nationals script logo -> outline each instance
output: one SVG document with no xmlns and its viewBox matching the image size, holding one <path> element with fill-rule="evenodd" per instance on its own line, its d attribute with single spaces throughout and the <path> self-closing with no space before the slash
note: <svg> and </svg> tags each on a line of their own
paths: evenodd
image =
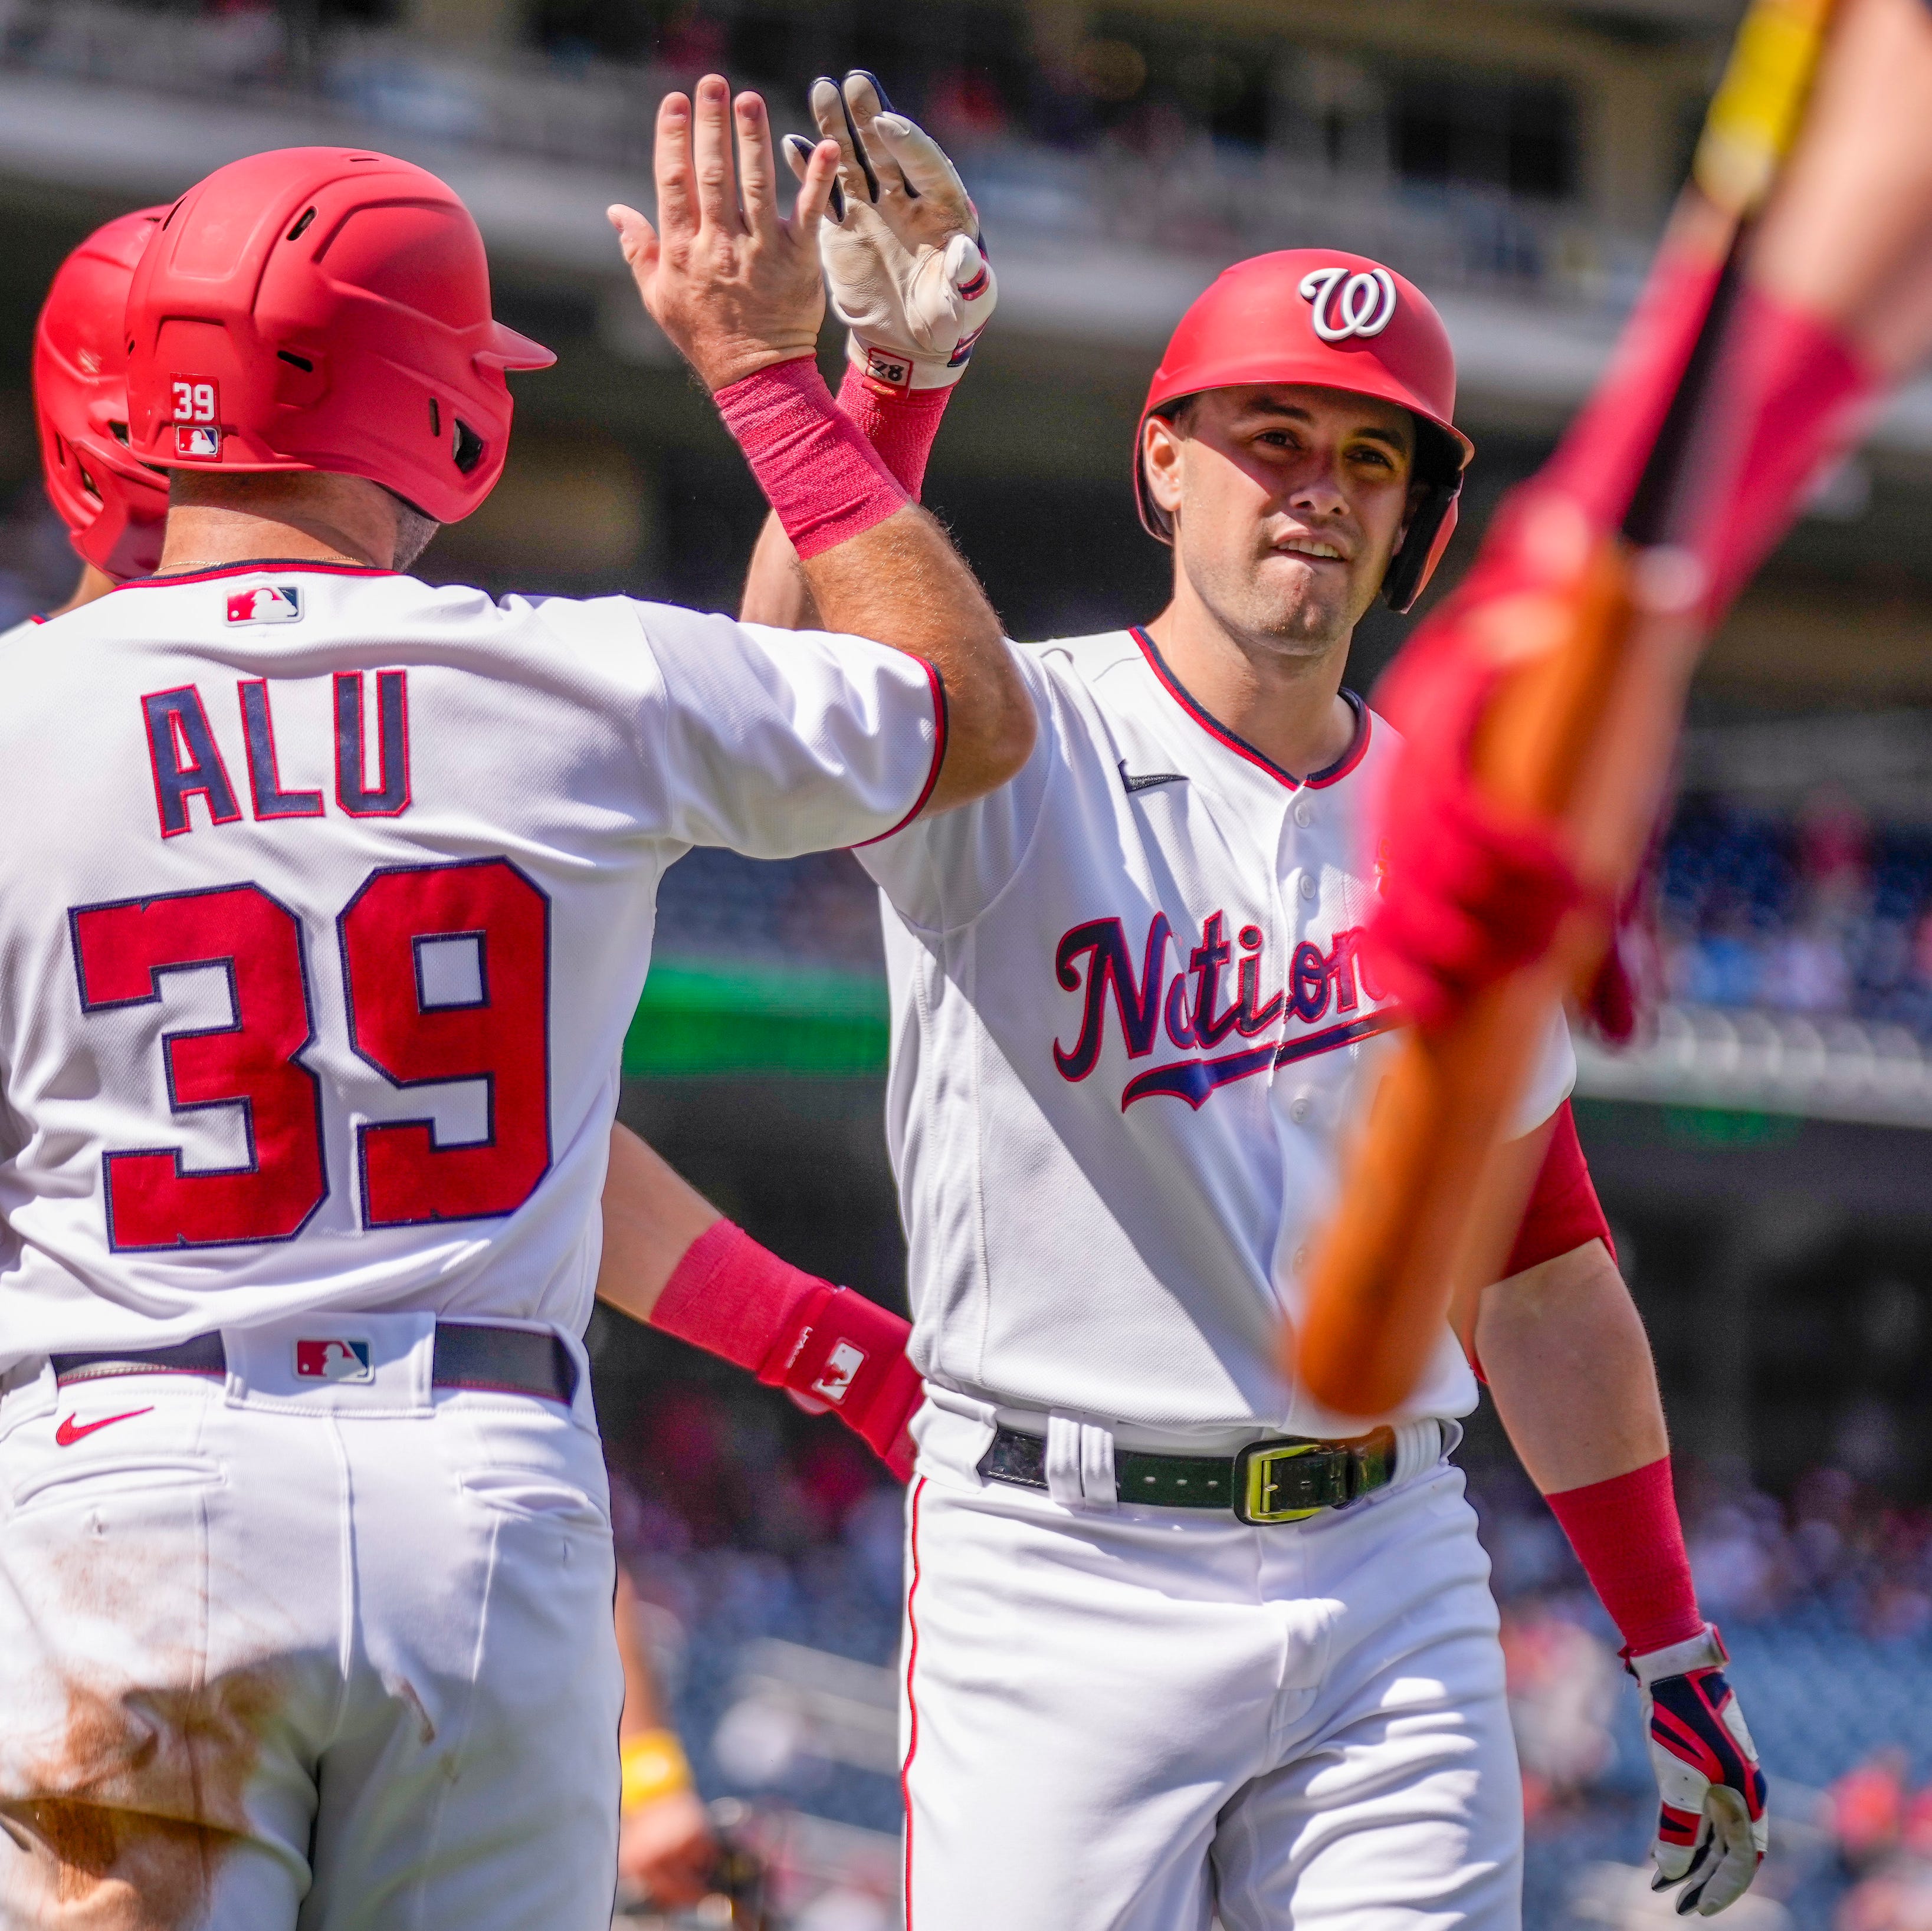
<svg viewBox="0 0 1932 1931">
<path fill-rule="evenodd" d="M 1345 267 L 1336 265 L 1310 271 L 1298 285 L 1298 293 L 1311 304 L 1311 323 L 1316 334 L 1324 342 L 1334 343 L 1353 337 L 1365 339 L 1377 336 L 1386 328 L 1394 314 L 1397 295 L 1392 276 L 1384 268 L 1351 272 Z"/>
<path fill-rule="evenodd" d="M 1264 934 L 1258 925 L 1242 925 L 1230 945 L 1225 911 L 1205 918 L 1199 943 L 1186 951 L 1186 966 L 1168 979 L 1166 963 L 1169 942 L 1178 940 L 1164 911 L 1152 916 L 1137 973 L 1121 919 L 1093 920 L 1074 927 L 1060 940 L 1054 957 L 1057 982 L 1065 990 L 1084 994 L 1079 1033 L 1070 1048 L 1054 1042 L 1054 1066 L 1070 1083 L 1085 1080 L 1100 1061 L 1109 1007 L 1117 1014 L 1130 1060 L 1151 1054 L 1162 1032 L 1174 1047 L 1205 1051 L 1134 1075 L 1122 1089 L 1121 1108 L 1156 1094 L 1179 1097 L 1197 1111 L 1219 1087 L 1264 1071 L 1354 1044 L 1401 1023 L 1397 1009 L 1360 1009 L 1383 997 L 1360 955 L 1360 927 L 1337 931 L 1328 952 L 1306 940 L 1293 948 L 1286 985 L 1262 997 Z M 1214 1051 L 1232 1039 L 1250 1039 L 1276 1030 L 1288 1018 L 1316 1030 L 1221 1054 Z M 1225 976 L 1234 965 L 1234 996 L 1223 1005 Z M 1337 1023 L 1319 1026 L 1332 1010 Z"/>
</svg>

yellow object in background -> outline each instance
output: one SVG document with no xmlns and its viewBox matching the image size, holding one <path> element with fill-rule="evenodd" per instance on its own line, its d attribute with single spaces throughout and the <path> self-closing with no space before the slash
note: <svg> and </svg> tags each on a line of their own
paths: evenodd
<svg viewBox="0 0 1932 1931">
<path fill-rule="evenodd" d="M 668 1729 L 656 1729 L 641 1733 L 621 1744 L 622 1792 L 620 1807 L 626 1814 L 665 1797 L 692 1789 L 693 1780 L 690 1766 L 676 1733 Z"/>
</svg>

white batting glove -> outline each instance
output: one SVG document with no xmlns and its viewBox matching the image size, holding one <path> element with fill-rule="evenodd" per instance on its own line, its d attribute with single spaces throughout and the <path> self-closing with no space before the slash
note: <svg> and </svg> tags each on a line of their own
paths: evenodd
<svg viewBox="0 0 1932 1931">
<path fill-rule="evenodd" d="M 1675 1905 L 1678 1915 L 1714 1915 L 1749 1888 L 1766 1849 L 1766 1783 L 1753 1741 L 1723 1669 L 1729 1657 L 1715 1627 L 1708 1625 L 1700 1636 L 1661 1650 L 1626 1658 L 1626 1666 L 1640 1684 L 1645 1734 L 1662 1801 L 1653 1854 L 1655 1891 L 1684 1884 Z"/>
<path fill-rule="evenodd" d="M 820 229 L 820 250 L 832 308 L 848 328 L 848 358 L 874 381 L 901 391 L 948 387 L 958 380 L 996 304 L 997 283 L 980 247 L 978 213 L 952 163 L 939 145 L 914 121 L 890 110 L 873 75 L 854 70 L 841 86 L 822 78 L 812 88 L 811 109 L 822 136 L 837 142 L 842 157 L 831 208 Z M 813 144 L 794 136 L 785 144 L 794 171 L 802 178 Z"/>
</svg>

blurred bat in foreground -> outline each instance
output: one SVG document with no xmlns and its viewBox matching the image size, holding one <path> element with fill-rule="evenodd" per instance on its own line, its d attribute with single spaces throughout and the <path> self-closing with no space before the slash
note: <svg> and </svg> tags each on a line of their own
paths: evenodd
<svg viewBox="0 0 1932 1931">
<path fill-rule="evenodd" d="M 1708 631 L 1788 522 L 1821 466 L 1846 450 L 1880 397 L 1932 346 L 1932 7 L 1918 0 L 1756 0 L 1744 22 L 1645 292 L 1604 380 L 1544 469 L 1501 508 L 1466 582 L 1415 634 L 1392 670 L 1382 706 L 1409 739 L 1394 781 L 1398 810 L 1426 812 L 1460 783 L 1509 821 L 1556 834 L 1582 887 L 1543 955 L 1478 991 L 1451 1015 L 1407 1032 L 1351 1142 L 1339 1207 L 1314 1260 L 1305 1315 L 1287 1342 L 1302 1383 L 1328 1408 L 1369 1417 L 1400 1408 L 1438 1344 L 1445 1315 L 1496 1276 L 1509 1251 L 1541 1150 L 1540 1135 L 1511 1141 L 1511 1120 L 1558 1003 L 1591 984 L 1660 811 L 1691 673 Z M 1406 886 L 1393 865 L 1384 889 L 1392 904 Z"/>
</svg>

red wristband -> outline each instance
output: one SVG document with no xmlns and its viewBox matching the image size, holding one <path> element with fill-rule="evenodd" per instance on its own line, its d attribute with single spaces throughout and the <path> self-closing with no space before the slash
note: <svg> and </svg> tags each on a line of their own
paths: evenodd
<svg viewBox="0 0 1932 1931">
<path fill-rule="evenodd" d="M 1572 1252 L 1592 1239 L 1601 1239 L 1614 1262 L 1616 1250 L 1579 1141 L 1570 1103 L 1566 1099 L 1556 1113 L 1543 1161 L 1513 1249 L 1502 1273 L 1504 1279 L 1543 1261 Z"/>
<path fill-rule="evenodd" d="M 1670 1461 L 1668 1456 L 1623 1474 L 1546 1497 L 1602 1603 L 1626 1640 L 1628 1654 L 1639 1656 L 1696 1636 L 1703 1629 L 1674 1497 Z"/>
<path fill-rule="evenodd" d="M 920 500 L 927 461 L 953 386 L 900 391 L 877 382 L 855 364 L 848 362 L 837 398 L 838 407 L 856 424 L 914 501 Z"/>
<path fill-rule="evenodd" d="M 652 1310 L 649 1324 L 751 1371 L 766 1385 L 779 1386 L 835 1410 L 904 1479 L 911 1468 L 906 1427 L 922 1398 L 922 1381 L 905 1355 L 911 1329 L 902 1318 L 862 1296 L 791 1266 L 728 1221 L 719 1219 L 694 1240 L 680 1260 Z"/>
<path fill-rule="evenodd" d="M 758 480 L 800 559 L 811 558 L 862 533 L 904 506 L 910 497 L 863 433 L 838 408 L 813 360 L 808 356 L 765 367 L 718 391 L 715 399 L 724 421 L 743 449 Z"/>
</svg>

